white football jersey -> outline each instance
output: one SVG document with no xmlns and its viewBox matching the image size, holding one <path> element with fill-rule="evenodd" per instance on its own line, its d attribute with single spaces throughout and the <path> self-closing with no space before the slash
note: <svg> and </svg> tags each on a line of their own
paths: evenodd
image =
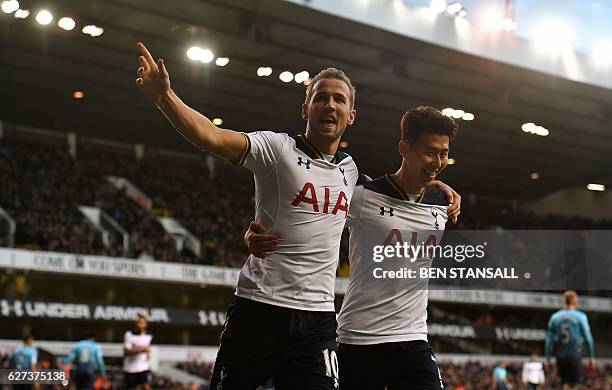
<svg viewBox="0 0 612 390">
<path fill-rule="evenodd" d="M 279 237 L 279 245 L 275 250 L 267 253 L 266 258 L 259 258 L 251 254 L 242 268 L 235 295 L 269 304 L 308 311 L 334 311 L 334 290 L 341 235 L 348 215 L 349 206 L 358 176 L 357 168 L 352 158 L 344 152 L 338 152 L 329 163 L 304 136 L 292 137 L 288 135 L 265 131 L 246 134 L 250 144 L 241 164 L 255 174 L 255 220 Z"/>
<path fill-rule="evenodd" d="M 538 361 L 529 361 L 524 363 L 522 377 L 523 382 L 535 384 L 539 384 L 545 381 L 545 376 L 543 367 L 543 363 Z"/>
<path fill-rule="evenodd" d="M 418 268 L 431 266 L 431 259 L 421 255 L 412 263 L 403 260 L 389 259 L 374 262 L 373 249 L 374 245 L 391 245 L 397 242 L 407 242 L 413 245 L 420 245 L 424 242 L 439 243 L 446 224 L 448 203 L 442 193 L 434 189 L 427 189 L 422 196 L 411 196 L 405 193 L 388 174 L 381 178 L 359 185 L 355 191 L 347 224 L 350 232 L 349 248 L 350 270 L 350 281 L 338 319 L 338 341 L 342 343 L 362 345 L 418 340 L 427 340 L 427 321 L 428 280 L 423 278 L 403 279 L 375 278 L 374 274 L 381 276 L 381 268 L 386 270 L 399 269 L 408 264 L 418 272 Z"/>
<path fill-rule="evenodd" d="M 123 371 L 129 373 L 137 373 L 150 370 L 150 365 L 149 354 L 143 352 L 130 355 L 125 355 L 123 365 Z M 141 334 L 130 331 L 126 331 L 124 335 L 124 347 L 128 349 L 135 347 L 143 348 L 144 347 L 150 347 L 152 339 L 152 335 L 149 333 Z"/>
</svg>

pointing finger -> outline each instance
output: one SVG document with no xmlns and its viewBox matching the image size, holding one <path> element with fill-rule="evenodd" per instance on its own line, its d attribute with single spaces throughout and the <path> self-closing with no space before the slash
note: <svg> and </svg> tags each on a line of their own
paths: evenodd
<svg viewBox="0 0 612 390">
<path fill-rule="evenodd" d="M 143 56 L 139 56 L 139 63 L 141 67 L 148 71 L 150 68 L 150 67 L 146 60 Z"/>
<path fill-rule="evenodd" d="M 145 46 L 140 42 L 138 42 L 137 46 L 141 54 L 145 59 L 147 63 L 151 68 L 155 67 L 155 62 L 152 56 Z"/>
</svg>

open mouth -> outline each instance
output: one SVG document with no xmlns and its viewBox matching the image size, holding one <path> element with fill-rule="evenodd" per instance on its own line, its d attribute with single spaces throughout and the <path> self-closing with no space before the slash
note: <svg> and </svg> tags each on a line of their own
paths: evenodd
<svg viewBox="0 0 612 390">
<path fill-rule="evenodd" d="M 325 117 L 327 118 L 323 118 L 320 123 L 324 126 L 334 126 L 337 122 L 337 120 L 335 118 L 331 117 Z"/>
</svg>

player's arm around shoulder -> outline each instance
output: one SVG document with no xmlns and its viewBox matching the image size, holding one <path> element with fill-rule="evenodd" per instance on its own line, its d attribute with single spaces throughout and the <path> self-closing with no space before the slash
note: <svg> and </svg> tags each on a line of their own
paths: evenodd
<svg viewBox="0 0 612 390">
<path fill-rule="evenodd" d="M 219 128 L 206 117 L 190 107 L 181 100 L 171 88 L 169 74 L 162 59 L 155 61 L 150 53 L 141 42 L 137 46 L 140 53 L 139 60 L 140 65 L 137 71 L 136 85 L 164 114 L 178 132 L 198 149 L 212 153 L 222 158 L 238 164 L 243 157 L 248 146 L 248 140 L 244 134 L 232 130 Z"/>
</svg>

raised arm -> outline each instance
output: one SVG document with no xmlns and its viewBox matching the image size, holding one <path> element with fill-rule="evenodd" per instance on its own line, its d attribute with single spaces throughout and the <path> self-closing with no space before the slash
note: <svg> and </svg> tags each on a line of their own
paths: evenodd
<svg viewBox="0 0 612 390">
<path fill-rule="evenodd" d="M 198 149 L 212 153 L 222 158 L 235 163 L 240 163 L 247 151 L 248 145 L 248 139 L 244 134 L 234 131 L 217 127 L 208 118 L 186 105 L 171 89 L 170 78 L 162 59 L 155 61 L 145 46 L 140 41 L 137 45 L 140 55 L 136 83 L 139 88 L 164 114 L 178 132 Z"/>
</svg>

